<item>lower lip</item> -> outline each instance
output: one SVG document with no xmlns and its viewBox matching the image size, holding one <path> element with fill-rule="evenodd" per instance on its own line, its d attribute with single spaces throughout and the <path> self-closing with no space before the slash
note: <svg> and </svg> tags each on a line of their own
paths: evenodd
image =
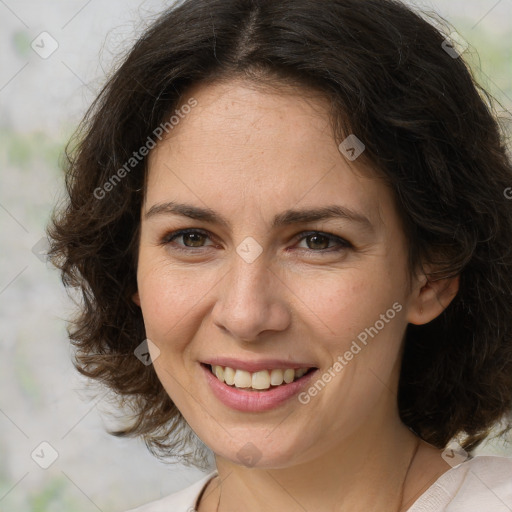
<svg viewBox="0 0 512 512">
<path fill-rule="evenodd" d="M 247 391 L 242 388 L 238 388 L 232 387 L 219 380 L 210 370 L 208 365 L 200 364 L 208 384 L 214 395 L 225 405 L 239 411 L 248 412 L 260 412 L 270 410 L 277 407 L 298 394 L 303 389 L 307 387 L 312 377 L 317 373 L 318 369 L 314 370 L 298 379 L 290 383 L 281 385 L 264 391 Z"/>
</svg>

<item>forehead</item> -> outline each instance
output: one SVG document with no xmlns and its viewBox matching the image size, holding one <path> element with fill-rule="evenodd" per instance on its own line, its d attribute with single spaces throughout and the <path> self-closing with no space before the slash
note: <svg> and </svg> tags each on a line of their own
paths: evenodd
<svg viewBox="0 0 512 512">
<path fill-rule="evenodd" d="M 150 153 L 148 163 L 148 183 L 146 201 L 146 212 L 153 204 L 166 201 L 194 202 L 198 205 L 235 214 L 241 202 L 247 208 L 253 207 L 259 211 L 272 209 L 276 213 L 299 204 L 303 207 L 315 207 L 324 204 L 338 204 L 365 214 L 375 225 L 381 221 L 381 211 L 392 208 L 391 193 L 372 171 L 346 159 L 340 152 L 333 135 L 329 117 L 329 105 L 322 97 L 300 94 L 293 89 L 264 90 L 239 81 L 196 86 L 185 95 L 182 103 L 193 97 L 197 104 Z"/>
</svg>

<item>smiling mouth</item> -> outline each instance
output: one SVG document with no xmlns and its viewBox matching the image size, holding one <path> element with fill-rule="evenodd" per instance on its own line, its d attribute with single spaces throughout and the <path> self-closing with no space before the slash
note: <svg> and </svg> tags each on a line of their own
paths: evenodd
<svg viewBox="0 0 512 512">
<path fill-rule="evenodd" d="M 202 363 L 200 364 L 208 369 L 219 381 L 230 387 L 247 391 L 263 392 L 272 389 L 285 386 L 304 377 L 317 369 L 316 367 L 293 369 L 289 368 L 285 369 L 281 369 L 263 370 L 255 372 L 251 372 L 218 365 L 213 365 Z"/>
</svg>

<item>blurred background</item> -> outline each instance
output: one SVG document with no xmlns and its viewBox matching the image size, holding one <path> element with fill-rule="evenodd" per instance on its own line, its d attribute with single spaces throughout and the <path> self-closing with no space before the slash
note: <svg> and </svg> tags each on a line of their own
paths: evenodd
<svg viewBox="0 0 512 512">
<path fill-rule="evenodd" d="M 54 0 L 48 3 L 29 0 L 0 0 L 0 225 L 2 241 L 0 255 L 0 512 L 96 512 L 119 512 L 163 496 L 189 485 L 203 476 L 202 472 L 179 465 L 164 465 L 150 455 L 141 441 L 118 439 L 106 434 L 101 399 L 90 400 L 83 391 L 86 383 L 77 376 L 71 362 L 65 320 L 74 311 L 56 272 L 44 260 L 44 230 L 51 210 L 63 191 L 63 177 L 60 164 L 63 147 L 104 82 L 114 59 L 127 50 L 146 26 L 172 2 L 131 0 Z M 471 46 L 463 56 L 472 66 L 481 84 L 500 101 L 499 114 L 506 122 L 512 120 L 512 0 L 416 0 L 415 5 L 441 14 Z M 495 453 L 512 456 L 512 446 L 502 441 L 491 441 L 480 448 L 477 453 Z"/>
</svg>

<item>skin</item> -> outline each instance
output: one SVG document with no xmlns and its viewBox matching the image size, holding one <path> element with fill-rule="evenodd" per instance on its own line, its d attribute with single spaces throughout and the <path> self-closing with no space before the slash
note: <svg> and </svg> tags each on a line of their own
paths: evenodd
<svg viewBox="0 0 512 512">
<path fill-rule="evenodd" d="M 219 511 L 277 511 L 406 510 L 449 466 L 441 457 L 441 451 L 420 440 L 400 421 L 396 401 L 403 337 L 408 323 L 423 324 L 438 316 L 458 292 L 458 278 L 432 283 L 420 272 L 407 281 L 407 244 L 391 191 L 363 164 L 343 158 L 329 126 L 327 102 L 311 93 L 282 87 L 270 90 L 236 80 L 194 87 L 185 98 L 195 97 L 198 104 L 150 154 L 146 195 L 141 215 L 137 293 L 132 298 L 142 309 L 148 338 L 158 347 L 159 355 L 153 349 L 154 368 L 162 384 L 193 430 L 215 454 L 219 477 L 210 482 L 198 506 L 199 512 L 215 511 L 221 494 Z M 307 405 L 293 399 L 272 410 L 259 413 L 236 412 L 219 402 L 205 383 L 199 362 L 217 354 L 241 358 L 279 358 L 309 362 L 324 374 L 364 329 L 371 326 L 397 302 L 403 308 Z M 271 228 L 272 217 L 287 209 L 325 206 L 333 203 L 353 210 L 370 219 L 371 229 L 346 218 Z M 153 205 L 173 201 L 213 209 L 228 219 L 229 227 L 172 214 L 144 216 Z M 247 263 L 235 250 L 250 235 L 263 249 L 257 260 Z M 352 246 L 333 253 L 336 240 L 295 237 L 304 231 L 320 231 L 349 241 Z M 244 466 L 236 453 L 250 441 L 260 457 L 253 466 Z M 165 245 L 166 235 L 186 227 L 207 231 L 207 236 L 181 236 Z"/>
</svg>

